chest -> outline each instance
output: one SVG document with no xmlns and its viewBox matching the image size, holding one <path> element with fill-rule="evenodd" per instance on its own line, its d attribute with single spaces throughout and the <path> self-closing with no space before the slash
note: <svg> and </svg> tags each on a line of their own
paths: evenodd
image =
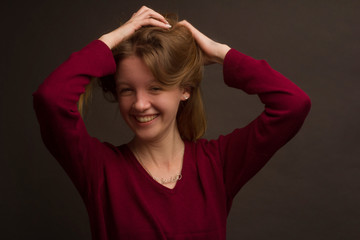
<svg viewBox="0 0 360 240">
<path fill-rule="evenodd" d="M 162 185 L 154 180 L 140 169 L 134 168 L 125 171 L 123 168 L 116 171 L 113 166 L 110 171 L 106 171 L 103 185 L 99 192 L 102 196 L 105 215 L 110 217 L 105 220 L 112 223 L 114 234 L 118 237 L 130 236 L 135 239 L 141 235 L 152 236 L 157 236 L 157 239 L 161 239 L 158 234 L 166 236 L 167 239 L 177 239 L 176 236 L 192 236 L 192 234 L 205 234 L 204 237 L 212 236 L 216 236 L 226 228 L 226 201 L 224 191 L 222 185 L 217 180 L 209 178 L 208 174 L 201 174 L 196 166 L 188 166 L 184 168 L 182 179 L 177 182 L 175 186 L 171 189 Z"/>
</svg>

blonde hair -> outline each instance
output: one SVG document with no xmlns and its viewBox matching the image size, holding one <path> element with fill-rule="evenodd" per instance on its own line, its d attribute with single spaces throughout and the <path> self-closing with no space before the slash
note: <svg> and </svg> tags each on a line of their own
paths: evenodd
<svg viewBox="0 0 360 240">
<path fill-rule="evenodd" d="M 135 32 L 130 38 L 124 41 L 113 50 L 114 58 L 118 62 L 130 56 L 136 56 L 141 58 L 149 68 L 156 79 L 163 84 L 167 86 L 178 86 L 185 89 L 190 92 L 190 98 L 186 101 L 181 101 L 177 115 L 177 124 L 181 137 L 185 140 L 194 141 L 202 137 L 206 129 L 206 121 L 204 108 L 200 89 L 200 85 L 203 75 L 203 58 L 201 50 L 197 44 L 190 31 L 184 26 L 178 23 L 176 15 L 164 15 L 172 27 L 171 29 L 164 29 L 152 26 L 144 27 Z M 99 83 L 108 99 L 108 92 L 112 98 L 110 101 L 116 101 L 116 86 L 114 76 L 101 77 Z"/>
<path fill-rule="evenodd" d="M 89 84 L 85 86 L 85 91 L 84 93 L 80 95 L 78 102 L 78 110 L 82 117 L 86 111 L 86 107 L 91 99 L 92 98 L 93 88 L 95 78 L 93 77 L 92 77 Z"/>
</svg>

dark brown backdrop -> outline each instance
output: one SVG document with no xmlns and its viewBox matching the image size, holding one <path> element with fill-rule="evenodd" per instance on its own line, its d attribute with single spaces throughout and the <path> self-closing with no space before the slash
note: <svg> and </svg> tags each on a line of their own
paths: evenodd
<svg viewBox="0 0 360 240">
<path fill-rule="evenodd" d="M 360 152 L 359 69 L 360 39 L 358 11 L 360 7 L 360 0 L 318 0 L 271 1 L 259 0 L 223 0 L 109 1 L 14 1 L 1 5 L 1 60 L 0 101 L 1 107 L 0 150 L 1 166 L 0 170 L 1 196 L 0 201 L 1 239 L 90 239 L 90 232 L 85 207 L 70 180 L 45 148 L 40 138 L 39 129 L 32 107 L 32 93 L 47 75 L 74 51 L 79 49 L 125 20 L 144 3 L 157 10 L 176 12 L 211 37 L 256 58 L 264 58 L 276 69 L 291 79 L 311 96 L 313 106 L 311 112 L 301 131 L 292 141 L 279 151 L 264 169 L 244 187 L 235 200 L 228 222 L 228 239 L 360 239 Z M 214 138 L 246 124 L 259 114 L 262 108 L 257 98 L 227 87 L 222 83 L 221 66 L 209 66 L 206 71 L 203 87 L 209 122 L 208 138 Z M 103 140 L 119 144 L 131 138 L 121 119 L 115 105 L 108 104 L 97 94 L 86 121 L 91 134 Z"/>
</svg>

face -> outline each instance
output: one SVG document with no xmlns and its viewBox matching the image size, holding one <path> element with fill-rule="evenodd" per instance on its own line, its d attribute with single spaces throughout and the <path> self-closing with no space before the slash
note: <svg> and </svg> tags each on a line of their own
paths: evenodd
<svg viewBox="0 0 360 240">
<path fill-rule="evenodd" d="M 189 93 L 177 86 L 170 87 L 166 87 L 156 80 L 150 70 L 140 58 L 135 56 L 131 56 L 121 61 L 118 66 L 116 77 L 116 86 L 120 111 L 124 119 L 135 134 L 136 138 L 146 141 L 155 141 L 160 140 L 178 133 L 176 122 L 176 116 L 180 101 L 184 101 L 189 97 Z"/>
</svg>

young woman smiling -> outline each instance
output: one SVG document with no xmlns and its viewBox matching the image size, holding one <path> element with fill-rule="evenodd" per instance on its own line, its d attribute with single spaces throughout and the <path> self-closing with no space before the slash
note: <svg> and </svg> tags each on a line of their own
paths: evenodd
<svg viewBox="0 0 360 240">
<path fill-rule="evenodd" d="M 49 76 L 34 94 L 34 106 L 39 122 L 44 143 L 73 181 L 85 203 L 89 216 L 93 239 L 226 239 L 226 221 L 233 199 L 242 186 L 262 168 L 275 152 L 294 136 L 301 126 L 310 108 L 310 100 L 304 92 L 279 73 L 270 68 L 266 62 L 253 59 L 224 44 L 217 43 L 205 36 L 186 21 L 179 22 L 171 16 L 163 16 L 151 9 L 143 6 L 122 26 L 92 42 L 81 50 L 75 53 Z M 223 63 L 224 81 L 228 86 L 241 89 L 250 94 L 257 94 L 265 106 L 263 113 L 245 127 L 236 129 L 231 133 L 211 141 L 201 138 L 206 128 L 205 116 L 200 91 L 200 85 L 204 64 Z M 134 133 L 134 137 L 129 143 L 118 146 L 101 142 L 88 134 L 78 109 L 83 107 L 85 89 L 93 77 L 99 78 L 102 89 L 118 102 L 121 114 Z"/>
</svg>

